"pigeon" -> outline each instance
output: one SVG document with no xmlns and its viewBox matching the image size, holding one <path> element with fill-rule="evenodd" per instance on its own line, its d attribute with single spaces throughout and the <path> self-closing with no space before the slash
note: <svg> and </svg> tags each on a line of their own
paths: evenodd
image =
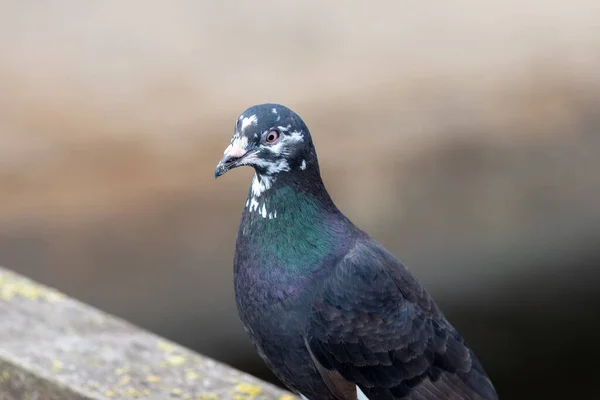
<svg viewBox="0 0 600 400">
<path fill-rule="evenodd" d="M 233 137 L 215 171 L 215 179 L 236 167 L 251 166 L 255 172 L 248 194 L 236 239 L 234 262 L 234 290 L 239 316 L 258 353 L 278 378 L 293 392 L 305 400 L 452 399 L 498 399 L 497 393 L 480 362 L 428 293 L 403 264 L 379 243 L 357 227 L 336 207 L 323 182 L 312 137 L 305 123 L 295 112 L 280 104 L 260 104 L 248 108 L 237 119 Z"/>
</svg>

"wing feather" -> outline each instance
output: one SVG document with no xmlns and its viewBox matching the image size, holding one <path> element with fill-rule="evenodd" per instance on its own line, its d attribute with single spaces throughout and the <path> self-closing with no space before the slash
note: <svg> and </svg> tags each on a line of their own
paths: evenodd
<svg viewBox="0 0 600 400">
<path fill-rule="evenodd" d="M 371 240 L 361 240 L 338 264 L 323 285 L 314 301 L 306 341 L 311 354 L 325 374 L 335 372 L 348 382 L 339 385 L 357 384 L 369 399 L 497 399 L 497 394 L 478 361 L 457 332 L 447 321 L 431 297 L 403 265 L 380 245 Z"/>
</svg>

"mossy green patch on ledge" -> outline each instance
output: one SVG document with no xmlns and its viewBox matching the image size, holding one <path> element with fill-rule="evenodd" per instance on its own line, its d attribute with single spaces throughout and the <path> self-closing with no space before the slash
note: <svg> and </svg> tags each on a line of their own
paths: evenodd
<svg viewBox="0 0 600 400">
<path fill-rule="evenodd" d="M 0 268 L 0 313 L 2 320 L 0 327 L 0 399 L 10 400 L 45 399 L 49 400 L 102 399 L 190 399 L 290 400 L 296 398 L 280 389 L 134 326 L 82 303 L 52 289 L 4 269 Z"/>
<path fill-rule="evenodd" d="M 12 273 L 9 273 L 5 270 L 0 269 L 0 299 L 4 301 L 10 301 L 17 297 L 22 299 L 37 300 L 52 302 L 62 301 L 65 299 L 65 295 L 55 290 L 46 287 Z"/>
</svg>

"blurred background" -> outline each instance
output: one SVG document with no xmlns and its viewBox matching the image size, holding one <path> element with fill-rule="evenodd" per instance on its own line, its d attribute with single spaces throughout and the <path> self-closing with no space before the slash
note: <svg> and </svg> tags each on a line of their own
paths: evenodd
<svg viewBox="0 0 600 400">
<path fill-rule="evenodd" d="M 479 356 L 503 399 L 596 398 L 599 389 L 600 275 L 600 5 L 597 0 L 493 1 L 459 0 L 444 2 L 253 1 L 154 1 L 100 2 L 0 1 L 0 264 L 215 358 L 269 380 L 274 380 L 253 350 L 237 318 L 232 287 L 232 264 L 235 235 L 253 172 L 241 168 L 215 182 L 212 174 L 233 132 L 236 117 L 249 105 L 264 102 L 284 103 L 299 113 L 312 130 L 327 187 L 341 210 L 399 257 L 422 281 Z"/>
</svg>

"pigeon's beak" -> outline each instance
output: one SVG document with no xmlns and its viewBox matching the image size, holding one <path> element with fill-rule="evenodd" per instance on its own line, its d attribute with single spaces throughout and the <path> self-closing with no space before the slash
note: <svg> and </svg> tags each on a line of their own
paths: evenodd
<svg viewBox="0 0 600 400">
<path fill-rule="evenodd" d="M 214 173 L 215 179 L 216 179 L 227 172 L 231 169 L 238 167 L 242 158 L 246 155 L 247 152 L 240 139 L 236 139 L 225 149 L 224 154 L 222 160 L 218 164 Z"/>
</svg>

